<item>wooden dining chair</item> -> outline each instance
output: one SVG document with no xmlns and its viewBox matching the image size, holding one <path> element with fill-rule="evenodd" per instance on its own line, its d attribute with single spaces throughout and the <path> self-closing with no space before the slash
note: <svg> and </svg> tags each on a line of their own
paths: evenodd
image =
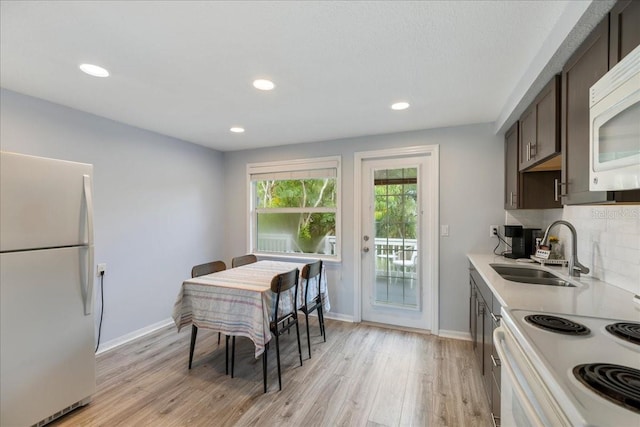
<svg viewBox="0 0 640 427">
<path fill-rule="evenodd" d="M 311 358 L 310 336 L 309 325 L 309 314 L 315 310 L 317 312 L 321 334 L 326 342 L 326 331 L 324 321 L 324 316 L 322 304 L 321 288 L 322 267 L 323 263 L 321 259 L 317 261 L 305 265 L 302 270 L 302 278 L 304 282 L 304 301 L 299 310 L 303 312 L 305 316 L 309 358 Z"/>
<path fill-rule="evenodd" d="M 232 268 L 235 268 L 240 266 L 257 262 L 257 258 L 255 255 L 251 254 L 241 255 L 243 256 L 234 257 L 232 260 Z"/>
<path fill-rule="evenodd" d="M 214 261 L 206 263 L 197 265 L 192 268 L 191 275 L 192 278 L 198 277 L 213 273 L 220 271 L 226 270 L 226 264 L 222 261 Z M 193 356 L 198 329 L 195 325 L 192 324 L 191 340 L 190 347 L 189 360 L 189 364 L 188 366 L 191 370 Z M 218 331 L 218 344 L 220 344 L 221 333 Z"/>
<path fill-rule="evenodd" d="M 301 344 L 297 314 L 297 303 L 295 295 L 297 295 L 299 279 L 299 269 L 294 270 L 274 276 L 271 282 L 270 288 L 275 297 L 275 304 L 272 305 L 272 311 L 270 314 L 270 331 L 275 337 L 279 390 L 282 390 L 280 353 L 279 337 L 290 330 L 295 324 L 296 329 L 298 349 L 300 364 L 302 366 Z M 281 302 L 281 295 L 293 288 L 291 309 L 279 314 Z M 267 343 L 263 355 L 263 381 L 264 393 L 267 393 L 267 367 L 269 343 Z M 233 340 L 232 347 L 231 372 L 233 378 L 235 350 L 235 340 Z"/>
</svg>

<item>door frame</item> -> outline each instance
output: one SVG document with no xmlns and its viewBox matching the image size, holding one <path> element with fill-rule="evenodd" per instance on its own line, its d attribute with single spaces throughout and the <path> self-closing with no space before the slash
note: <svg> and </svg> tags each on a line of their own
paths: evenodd
<svg viewBox="0 0 640 427">
<path fill-rule="evenodd" d="M 422 247 L 421 262 L 430 264 L 431 268 L 424 272 L 424 278 L 427 283 L 423 290 L 430 302 L 423 308 L 431 311 L 431 334 L 439 335 L 439 236 L 438 232 L 439 224 L 439 144 L 359 152 L 354 153 L 354 297 L 354 322 L 362 322 L 361 248 L 362 228 L 362 161 L 397 157 L 430 156 L 433 160 L 425 172 L 423 177 L 427 185 L 432 185 L 430 192 L 430 200 L 425 201 L 425 217 L 429 220 L 422 226 L 426 227 L 427 236 L 429 237 Z"/>
</svg>

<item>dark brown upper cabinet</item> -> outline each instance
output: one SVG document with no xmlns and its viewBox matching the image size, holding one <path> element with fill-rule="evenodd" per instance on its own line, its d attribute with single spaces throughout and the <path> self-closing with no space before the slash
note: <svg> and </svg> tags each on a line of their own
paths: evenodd
<svg viewBox="0 0 640 427">
<path fill-rule="evenodd" d="M 516 209 L 520 207 L 519 199 L 520 193 L 519 185 L 518 154 L 518 138 L 519 122 L 516 121 L 512 127 L 505 133 L 505 192 L 504 209 Z"/>
<path fill-rule="evenodd" d="M 590 146 L 589 123 L 589 94 L 591 86 L 595 83 L 611 68 L 628 53 L 640 43 L 640 1 L 625 1 L 617 2 L 607 18 L 598 25 L 576 51 L 563 68 L 561 98 L 562 111 L 561 122 L 562 177 L 563 203 L 568 205 L 607 202 L 640 202 L 640 190 L 616 191 L 589 191 L 589 154 Z"/>
<path fill-rule="evenodd" d="M 536 209 L 561 208 L 561 203 L 557 191 L 560 175 L 559 164 L 555 166 L 555 170 L 546 170 L 530 172 L 519 172 L 518 167 L 519 131 L 521 123 L 517 121 L 505 134 L 505 179 L 504 208 L 508 210 L 517 209 Z"/>
<path fill-rule="evenodd" d="M 608 71 L 608 41 L 609 23 L 607 18 L 596 27 L 563 67 L 562 76 L 562 154 L 563 158 L 562 173 L 562 179 L 564 194 L 563 203 L 568 204 L 575 204 L 607 201 L 607 192 L 589 192 L 589 88 Z"/>
<path fill-rule="evenodd" d="M 519 170 L 524 171 L 544 162 L 560 153 L 560 77 L 558 74 L 549 82 L 526 111 L 521 115 L 520 120 L 519 159 Z"/>
<path fill-rule="evenodd" d="M 615 65 L 637 46 L 640 45 L 640 1 L 636 0 L 624 0 L 616 3 L 610 12 L 610 38 L 609 69 Z"/>
</svg>

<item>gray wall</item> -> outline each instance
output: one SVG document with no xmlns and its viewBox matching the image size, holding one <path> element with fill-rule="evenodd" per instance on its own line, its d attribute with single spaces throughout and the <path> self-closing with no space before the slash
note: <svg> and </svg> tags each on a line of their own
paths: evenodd
<svg viewBox="0 0 640 427">
<path fill-rule="evenodd" d="M 112 340 L 169 318 L 180 282 L 189 275 L 191 265 L 213 259 L 226 259 L 246 251 L 247 235 L 246 164 L 252 162 L 340 155 L 342 160 L 343 238 L 343 263 L 327 265 L 333 311 L 339 317 L 350 318 L 354 315 L 353 176 L 355 152 L 407 146 L 440 144 L 440 223 L 450 225 L 450 237 L 440 237 L 440 330 L 454 335 L 466 333 L 468 286 L 466 253 L 474 250 L 489 251 L 495 244 L 488 236 L 488 224 L 502 224 L 503 160 L 502 138 L 492 134 L 490 124 L 475 125 L 293 145 L 265 149 L 222 153 L 2 89 L 1 95 L 0 148 L 4 150 L 94 164 L 96 262 L 106 262 L 105 289 L 105 309 L 102 342 Z"/>
<path fill-rule="evenodd" d="M 221 224 L 224 210 L 220 202 L 224 197 L 222 153 L 196 145 L 136 128 L 3 89 L 0 93 L 0 146 L 2 150 L 94 164 L 95 222 L 95 261 L 107 263 L 104 285 L 105 308 L 101 342 L 109 341 L 169 318 L 181 281 L 189 276 L 192 265 L 221 257 L 222 239 Z"/>
<path fill-rule="evenodd" d="M 226 188 L 238 190 L 227 194 L 225 210 L 226 258 L 245 252 L 247 248 L 246 220 L 247 216 L 246 163 L 338 155 L 342 156 L 342 227 L 343 231 L 342 264 L 327 264 L 332 308 L 332 312 L 348 317 L 353 317 L 354 297 L 354 257 L 353 178 L 355 152 L 422 145 L 440 144 L 440 223 L 450 225 L 450 237 L 440 237 L 440 330 L 452 334 L 466 333 L 468 326 L 468 264 L 465 256 L 470 250 L 490 251 L 496 244 L 488 235 L 488 226 L 504 222 L 503 199 L 503 137 L 493 135 L 490 123 L 430 130 L 382 135 L 225 153 L 224 157 Z"/>
</svg>

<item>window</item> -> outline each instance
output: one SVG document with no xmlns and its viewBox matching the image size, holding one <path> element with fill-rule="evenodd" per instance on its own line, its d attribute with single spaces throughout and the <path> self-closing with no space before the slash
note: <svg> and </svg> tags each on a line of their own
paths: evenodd
<svg viewBox="0 0 640 427">
<path fill-rule="evenodd" d="M 250 186 L 250 235 L 252 252 L 271 255 L 292 255 L 304 257 L 321 257 L 327 259 L 339 260 L 340 242 L 340 157 L 335 157 L 252 164 L 247 167 Z"/>
</svg>

